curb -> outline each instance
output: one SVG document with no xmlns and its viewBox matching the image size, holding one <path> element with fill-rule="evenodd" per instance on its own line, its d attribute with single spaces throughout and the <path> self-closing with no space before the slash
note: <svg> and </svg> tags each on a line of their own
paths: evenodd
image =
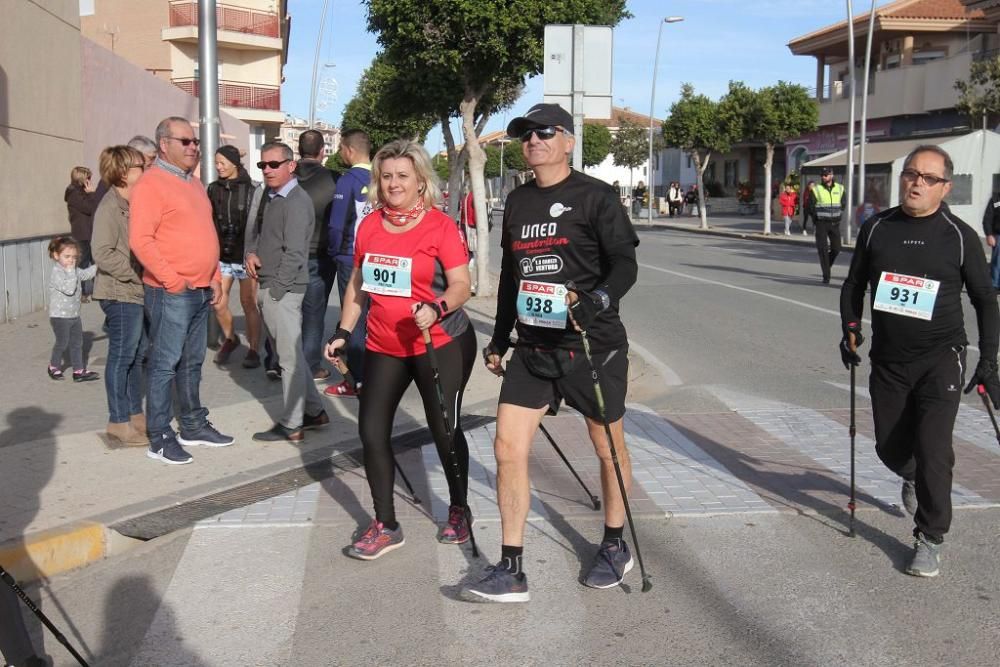
<svg viewBox="0 0 1000 667">
<path fill-rule="evenodd" d="M 703 235 L 776 243 L 790 245 L 813 246 L 814 242 L 811 237 L 787 237 L 783 235 L 766 235 L 762 233 L 750 233 L 726 230 L 719 228 L 712 228 L 704 229 L 683 225 L 659 222 L 654 222 L 651 226 L 644 224 L 634 225 L 637 230 L 646 229 L 665 229 Z M 842 251 L 853 252 L 854 244 L 842 244 Z"/>
<path fill-rule="evenodd" d="M 0 563 L 17 579 L 23 583 L 41 580 L 75 569 L 104 558 L 109 554 L 108 546 L 114 541 L 105 525 L 91 522 L 82 522 L 38 532 L 27 536 L 21 540 L 0 547 Z"/>
</svg>

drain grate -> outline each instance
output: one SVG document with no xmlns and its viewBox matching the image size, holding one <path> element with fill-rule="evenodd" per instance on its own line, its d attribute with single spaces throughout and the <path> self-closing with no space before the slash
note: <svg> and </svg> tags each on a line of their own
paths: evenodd
<svg viewBox="0 0 1000 667">
<path fill-rule="evenodd" d="M 115 531 L 125 536 L 142 540 L 150 540 L 189 526 L 197 522 L 225 512 L 272 498 L 333 476 L 339 471 L 351 470 L 362 467 L 362 447 L 356 446 L 350 450 L 323 458 L 261 480 L 255 481 L 148 514 L 123 521 L 109 526 Z M 392 449 L 403 451 L 420 447 L 433 441 L 429 429 L 421 428 L 392 438 Z M 495 417 L 467 415 L 461 419 L 464 431 L 479 428 L 495 421 Z M 336 449 L 359 441 L 352 439 L 333 445 Z"/>
</svg>

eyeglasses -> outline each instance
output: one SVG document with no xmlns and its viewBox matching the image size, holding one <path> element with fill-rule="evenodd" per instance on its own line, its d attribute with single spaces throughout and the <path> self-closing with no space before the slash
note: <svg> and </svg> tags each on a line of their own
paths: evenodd
<svg viewBox="0 0 1000 667">
<path fill-rule="evenodd" d="M 950 179 L 936 176 L 931 174 L 923 173 L 913 169 L 906 169 L 901 172 L 901 178 L 910 183 L 914 183 L 921 179 L 928 186 L 933 187 L 939 184 L 949 182 Z"/>
<path fill-rule="evenodd" d="M 257 162 L 257 167 L 262 170 L 266 167 L 273 170 L 290 161 L 292 161 L 288 159 L 278 161 L 261 161 Z"/>
<path fill-rule="evenodd" d="M 192 144 L 197 147 L 201 144 L 200 140 L 196 138 L 176 137 L 168 136 L 167 139 L 174 140 L 180 142 L 182 146 L 186 147 Z"/>
<path fill-rule="evenodd" d="M 145 163 L 142 163 L 138 164 L 133 164 L 129 165 L 129 169 L 136 168 L 140 169 L 140 170 L 144 171 L 145 167 Z"/>
<path fill-rule="evenodd" d="M 531 141 L 530 140 L 533 134 L 542 140 L 550 140 L 559 132 L 569 135 L 570 133 L 561 128 L 553 126 L 548 126 L 546 127 L 538 127 L 528 129 L 519 136 L 519 140 L 523 142 Z"/>
</svg>

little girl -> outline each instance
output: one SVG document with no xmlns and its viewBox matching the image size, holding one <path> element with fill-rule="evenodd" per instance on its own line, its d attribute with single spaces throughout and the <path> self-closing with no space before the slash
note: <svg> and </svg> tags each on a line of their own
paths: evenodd
<svg viewBox="0 0 1000 667">
<path fill-rule="evenodd" d="M 49 316 L 55 339 L 48 368 L 49 377 L 54 380 L 63 380 L 62 359 L 68 347 L 73 368 L 73 382 L 83 382 L 97 380 L 100 376 L 95 372 L 89 371 L 84 367 L 82 345 L 82 322 L 80 317 L 82 281 L 93 279 L 98 266 L 92 265 L 85 269 L 77 269 L 80 252 L 77 242 L 72 237 L 62 236 L 52 239 L 48 249 L 54 262 L 49 285 Z"/>
</svg>

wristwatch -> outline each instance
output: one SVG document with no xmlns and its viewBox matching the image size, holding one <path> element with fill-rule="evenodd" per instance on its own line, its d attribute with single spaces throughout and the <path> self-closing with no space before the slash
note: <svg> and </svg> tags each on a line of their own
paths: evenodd
<svg viewBox="0 0 1000 667">
<path fill-rule="evenodd" d="M 610 305 L 610 300 L 609 296 L 605 291 L 601 290 L 594 290 L 593 294 L 597 295 L 600 298 L 602 306 L 602 310 L 608 309 Z"/>
</svg>

